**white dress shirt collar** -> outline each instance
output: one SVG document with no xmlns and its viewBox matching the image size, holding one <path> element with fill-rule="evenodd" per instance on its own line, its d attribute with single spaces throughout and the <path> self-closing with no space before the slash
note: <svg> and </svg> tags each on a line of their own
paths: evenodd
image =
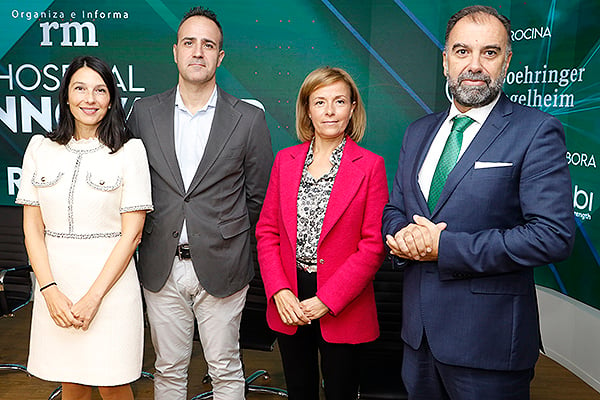
<svg viewBox="0 0 600 400">
<path fill-rule="evenodd" d="M 490 104 L 480 107 L 474 107 L 469 110 L 464 114 L 459 111 L 454 102 L 452 102 L 446 122 L 451 121 L 455 116 L 460 115 L 465 115 L 477 122 L 479 126 L 483 125 L 483 124 L 500 98 L 500 93 Z"/>
<path fill-rule="evenodd" d="M 217 86 L 215 85 L 212 93 L 207 103 L 199 110 L 195 113 L 205 111 L 209 108 L 216 108 L 217 98 Z M 191 115 L 191 113 L 185 105 L 181 96 L 180 88 L 178 84 L 176 90 L 175 105 L 176 109 L 184 111 Z"/>
</svg>

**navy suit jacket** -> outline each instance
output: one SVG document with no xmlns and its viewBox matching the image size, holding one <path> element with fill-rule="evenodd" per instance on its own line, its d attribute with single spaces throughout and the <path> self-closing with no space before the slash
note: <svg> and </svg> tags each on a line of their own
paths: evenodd
<svg viewBox="0 0 600 400">
<path fill-rule="evenodd" d="M 411 222 L 414 214 L 425 216 L 435 222 L 446 222 L 449 226 L 440 235 L 438 262 L 405 262 L 402 339 L 413 348 L 418 349 L 425 331 L 433 355 L 439 362 L 466 367 L 499 370 L 520 370 L 534 367 L 540 346 L 538 309 L 534 283 L 533 267 L 566 259 L 572 249 L 576 228 L 573 214 L 571 182 L 567 164 L 564 131 L 559 121 L 546 113 L 510 102 L 503 93 L 493 110 L 450 174 L 434 212 L 430 212 L 418 182 L 418 175 L 433 139 L 449 111 L 423 117 L 409 126 L 404 137 L 390 201 L 385 208 L 383 218 L 383 234 L 393 234 Z"/>
</svg>

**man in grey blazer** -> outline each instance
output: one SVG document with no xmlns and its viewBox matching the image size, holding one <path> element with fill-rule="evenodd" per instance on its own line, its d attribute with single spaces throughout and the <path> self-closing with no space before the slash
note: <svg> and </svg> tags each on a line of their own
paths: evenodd
<svg viewBox="0 0 600 400">
<path fill-rule="evenodd" d="M 213 12 L 197 6 L 184 15 L 179 27 L 173 53 L 179 72 L 178 86 L 169 91 L 137 101 L 128 122 L 135 136 L 141 138 L 146 146 L 151 172 L 154 212 L 148 215 L 139 252 L 139 272 L 143 285 L 153 344 L 156 350 L 155 399 L 176 400 L 187 398 L 187 372 L 191 354 L 195 316 L 216 399 L 240 400 L 244 398 L 244 381 L 239 352 L 239 324 L 249 282 L 254 275 L 251 257 L 251 236 L 261 208 L 273 159 L 270 137 L 263 111 L 228 94 L 216 85 L 215 73 L 224 58 L 222 29 Z"/>
</svg>

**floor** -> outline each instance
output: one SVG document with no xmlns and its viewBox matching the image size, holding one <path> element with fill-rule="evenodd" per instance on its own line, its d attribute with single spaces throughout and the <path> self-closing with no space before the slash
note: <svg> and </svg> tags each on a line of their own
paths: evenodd
<svg viewBox="0 0 600 400">
<path fill-rule="evenodd" d="M 532 384 L 532 400 L 600 400 L 600 394 L 579 379 L 563 367 L 548 358 L 542 356 L 536 368 L 536 375 Z M 26 362 L 31 306 L 18 311 L 15 317 L 0 319 L 0 362 L 24 364 Z M 0 400 L 46 400 L 58 384 L 43 381 L 20 372 L 12 372 L 0 371 Z M 247 374 L 262 368 L 266 369 L 271 373 L 268 380 L 261 379 L 258 384 L 279 387 L 285 387 L 278 351 L 266 352 L 245 350 L 243 356 Z M 211 389 L 210 385 L 201 383 L 206 370 L 201 347 L 195 342 L 190 370 L 188 398 Z M 136 400 L 152 400 L 152 382 L 148 379 L 140 379 L 132 385 Z M 146 334 L 145 354 L 143 367 L 144 371 L 153 372 L 154 355 L 148 334 Z M 246 397 L 250 400 L 257 399 L 269 400 L 282 397 L 256 393 L 251 393 Z M 94 400 L 100 399 L 96 391 L 93 396 Z"/>
</svg>

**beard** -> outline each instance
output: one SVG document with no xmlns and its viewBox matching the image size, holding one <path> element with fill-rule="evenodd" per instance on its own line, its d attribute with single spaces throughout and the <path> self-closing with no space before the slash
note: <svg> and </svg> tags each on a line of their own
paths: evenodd
<svg viewBox="0 0 600 400">
<path fill-rule="evenodd" d="M 497 96 L 502 88 L 505 77 L 505 65 L 503 65 L 502 70 L 498 78 L 492 81 L 491 77 L 483 72 L 475 73 L 467 71 L 459 75 L 457 79 L 447 78 L 448 87 L 451 94 L 458 103 L 467 107 L 481 107 L 491 103 Z M 467 86 L 467 87 L 461 85 L 464 80 L 479 80 L 485 82 L 485 85 L 474 87 Z"/>
</svg>

